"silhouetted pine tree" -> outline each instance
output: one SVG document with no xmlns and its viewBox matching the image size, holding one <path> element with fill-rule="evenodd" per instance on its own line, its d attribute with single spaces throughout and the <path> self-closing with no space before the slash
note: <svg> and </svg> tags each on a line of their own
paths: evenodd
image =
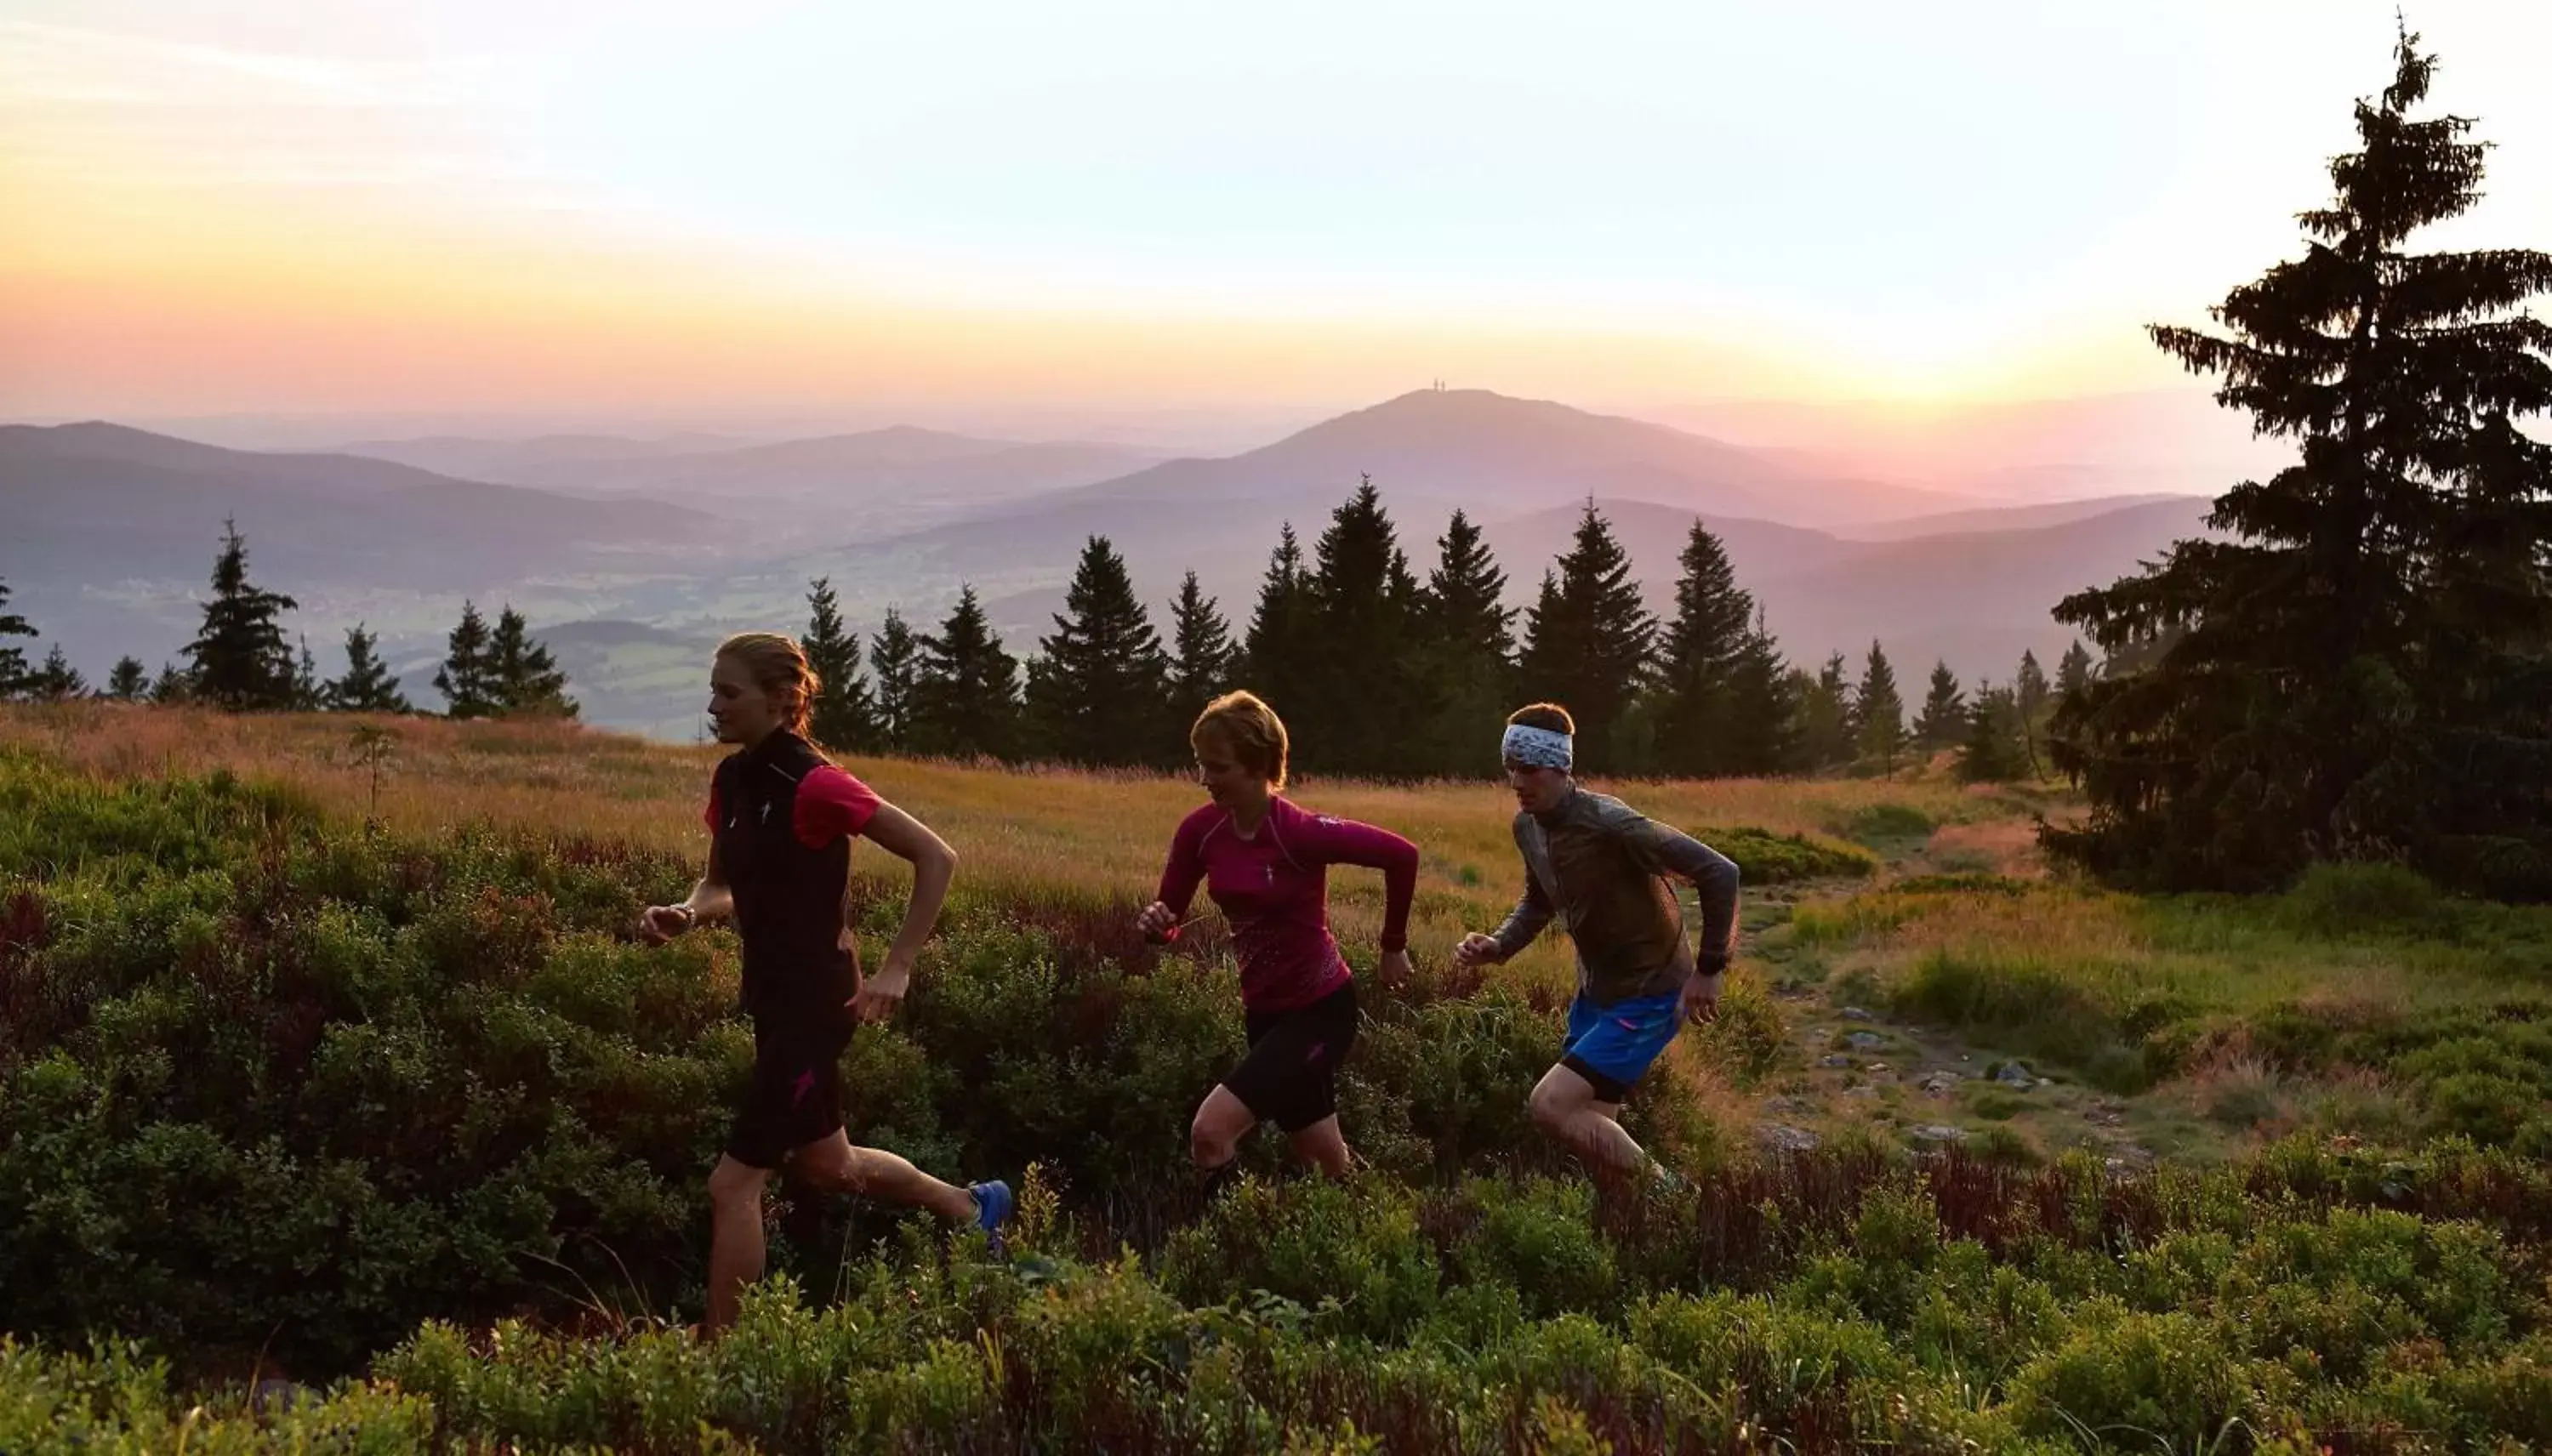
<svg viewBox="0 0 2552 1456">
<path fill-rule="evenodd" d="M 1522 694 L 1528 698 L 1554 701 L 1569 709 L 1578 726 L 1576 760 L 1582 771 L 1610 773 L 1621 756 L 1614 731 L 1650 680 L 1655 622 L 1645 606 L 1628 558 L 1590 498 L 1577 529 L 1572 547 L 1545 575 L 1537 604 L 1527 611 L 1527 639 L 1522 662 Z"/>
<path fill-rule="evenodd" d="M 1924 705 L 1919 714 L 1913 732 L 1916 745 L 1927 753 L 1957 745 L 1967 738 L 1970 716 L 1967 703 L 1957 679 L 1944 662 L 1936 661 Z"/>
<path fill-rule="evenodd" d="M 1799 703 L 1799 744 L 1793 767 L 1810 775 L 1847 765 L 1857 756 L 1856 706 L 1843 653 L 1833 653 L 1812 677 L 1802 670 L 1793 670 L 1791 681 Z"/>
<path fill-rule="evenodd" d="M 960 599 L 937 635 L 921 635 L 913 681 L 916 743 L 922 753 L 961 758 L 985 755 L 1006 759 L 1017 751 L 1019 708 L 1016 660 L 1005 651 L 972 585 L 965 584 Z"/>
<path fill-rule="evenodd" d="M 2034 779 L 2042 775 L 2039 745 L 2045 717 L 2051 706 L 2051 689 L 2049 681 L 2032 652 L 2025 651 L 2014 679 L 2015 706 L 2019 722 L 2029 775 Z"/>
<path fill-rule="evenodd" d="M 1519 611 L 1502 603 L 1508 581 L 1478 527 L 1458 508 L 1437 540 L 1438 560 L 1428 578 L 1421 617 L 1421 668 L 1433 684 L 1433 720 L 1424 735 L 1424 763 L 1429 772 L 1459 777 L 1490 777 L 1498 772 L 1496 745 L 1506 713 L 1516 705 L 1514 622 Z"/>
<path fill-rule="evenodd" d="M 139 660 L 130 656 L 120 657 L 111 672 L 105 694 L 114 700 L 126 702 L 140 701 L 147 695 L 150 685 L 149 672 Z"/>
<path fill-rule="evenodd" d="M 1799 759 L 1802 740 L 1802 691 L 1765 623 L 1763 608 L 1756 606 L 1754 625 L 1744 634 L 1731 674 L 1731 715 L 1723 730 L 1723 774 L 1766 778 L 1789 772 Z"/>
<path fill-rule="evenodd" d="M 1680 557 L 1675 615 L 1665 624 L 1657 689 L 1662 699 L 1657 758 L 1662 770 L 1683 777 L 1708 778 L 1750 772 L 1738 766 L 1734 739 L 1739 689 L 1737 675 L 1748 648 L 1754 607 L 1750 594 L 1740 589 L 1722 542 L 1696 517 Z"/>
<path fill-rule="evenodd" d="M 293 678 L 292 707 L 298 711 L 316 712 L 325 708 L 325 684 L 319 677 L 316 660 L 308 645 L 305 633 L 298 636 L 297 661 Z"/>
<path fill-rule="evenodd" d="M 1209 700 L 1230 687 L 1239 656 L 1216 600 L 1203 594 L 1195 571 L 1184 574 L 1178 597 L 1173 602 L 1172 652 L 1168 681 L 1171 729 L 1165 751 L 1173 764 L 1186 755 L 1186 731 Z"/>
<path fill-rule="evenodd" d="M 1857 747 L 1862 759 L 1883 775 L 1891 775 L 1906 744 L 1902 702 L 1890 665 L 1879 643 L 1873 640 L 1861 679 L 1855 695 L 1855 730 Z"/>
<path fill-rule="evenodd" d="M 406 713 L 414 711 L 392 675 L 377 655 L 375 639 L 361 622 L 348 630 L 345 648 L 348 664 L 345 674 L 326 686 L 324 693 L 328 707 L 338 711 L 380 713 Z"/>
<path fill-rule="evenodd" d="M 1322 669 L 1316 605 L 1298 540 L 1289 523 L 1284 526 L 1263 577 L 1243 651 L 1244 685 L 1257 693 L 1281 714 L 1300 714 L 1311 705 Z"/>
<path fill-rule="evenodd" d="M 880 631 L 871 639 L 870 666 L 876 682 L 875 711 L 881 747 L 891 752 L 913 752 L 916 727 L 916 676 L 919 665 L 919 642 L 895 606 L 888 607 Z"/>
<path fill-rule="evenodd" d="M 245 544 L 234 523 L 226 519 L 223 547 L 213 572 L 214 599 L 204 604 L 199 636 L 184 649 L 192 664 L 193 696 L 231 711 L 281 710 L 291 708 L 295 695 L 295 663 L 277 619 L 279 612 L 298 609 L 294 598 L 257 588 L 249 581 Z"/>
<path fill-rule="evenodd" d="M 28 672 L 23 649 L 0 643 L 0 700 L 15 696 L 23 691 Z M 16 636 L 33 638 L 39 635 L 25 617 L 16 613 L 0 610 L 0 639 Z M 10 593 L 5 581 L 0 581 L 0 608 L 5 609 Z"/>
<path fill-rule="evenodd" d="M 463 617 L 449 635 L 447 659 L 434 677 L 434 686 L 447 698 L 447 715 L 457 720 L 489 716 L 499 709 L 489 654 L 489 636 L 486 624 L 472 602 L 466 600 Z"/>
<path fill-rule="evenodd" d="M 1965 782 L 2007 781 L 2019 776 L 2023 766 L 2017 740 L 2018 711 L 2012 691 L 1981 681 L 1967 713 L 1967 726 L 1957 765 L 1957 776 Z"/>
<path fill-rule="evenodd" d="M 1168 663 L 1122 559 L 1106 537 L 1089 537 L 1067 593 L 1065 613 L 1054 615 L 1055 632 L 1039 640 L 1041 656 L 1029 663 L 1026 709 L 1035 753 L 1082 765 L 1122 766 L 1161 762 L 1169 715 Z"/>
<path fill-rule="evenodd" d="M 1314 619 L 1313 697 L 1295 735 L 1294 759 L 1313 771 L 1376 777 L 1409 777 L 1424 771 L 1413 725 L 1433 719 L 1432 684 L 1418 665 L 1416 630 L 1422 615 L 1421 590 L 1370 476 L 1334 513 L 1316 544 L 1309 587 Z"/>
<path fill-rule="evenodd" d="M 2433 61 L 2403 33 L 2391 87 L 2355 113 L 2361 149 L 2331 160 L 2335 202 L 2302 215 L 2307 252 L 2232 292 L 2214 312 L 2226 335 L 2156 326 L 2152 339 L 2192 370 L 2222 375 L 2219 402 L 2251 413 L 2256 431 L 2299 443 L 2299 463 L 2219 496 L 2209 526 L 2237 539 L 2182 541 L 2146 572 L 2064 599 L 2055 614 L 2109 651 L 2155 645 L 2153 661 L 2067 694 L 2054 733 L 2057 766 L 2080 782 L 2092 810 L 2081 828 L 2047 832 L 2048 845 L 2122 884 L 2244 889 L 2277 886 L 2315 859 L 2402 860 L 2459 887 L 2506 896 L 2552 898 L 2552 447 L 2521 434 L 2516 421 L 2552 410 L 2552 327 L 2521 311 L 2526 298 L 2552 289 L 2552 254 L 2514 250 L 2419 255 L 2402 248 L 2415 229 L 2462 214 L 2479 198 L 2485 152 L 2462 117 L 2410 118 L 2429 90 Z"/>
<path fill-rule="evenodd" d="M 525 619 L 508 604 L 503 608 L 488 644 L 487 659 L 490 688 L 497 710 L 508 716 L 577 716 L 580 705 L 565 694 L 566 675 L 557 668 L 547 648 L 529 635 Z"/>
<path fill-rule="evenodd" d="M 814 743 L 842 753 L 869 753 L 880 747 L 876 708 L 869 685 L 861 676 L 861 651 L 858 636 L 847 630 L 839 610 L 838 598 L 827 577 L 815 577 L 808 583 L 809 623 L 800 645 L 819 680 L 819 692 L 811 707 L 809 732 Z"/>
<path fill-rule="evenodd" d="M 52 648 L 41 666 L 32 676 L 28 695 L 39 701 L 59 702 L 86 695 L 89 689 L 86 679 L 68 661 L 63 649 L 57 644 Z"/>
</svg>

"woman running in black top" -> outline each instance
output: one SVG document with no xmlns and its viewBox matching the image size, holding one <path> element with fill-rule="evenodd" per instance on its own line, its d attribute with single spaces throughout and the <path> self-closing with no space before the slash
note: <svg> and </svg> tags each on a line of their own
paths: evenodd
<svg viewBox="0 0 2552 1456">
<path fill-rule="evenodd" d="M 818 681 L 798 642 L 780 634 L 750 633 L 728 638 L 714 657 L 709 711 L 721 742 L 740 746 L 715 770 L 706 817 L 712 838 L 706 873 L 684 902 L 646 909 L 639 930 L 649 943 L 662 943 L 707 919 L 732 915 L 743 948 L 742 990 L 756 1040 L 752 1077 L 723 1156 L 708 1180 L 713 1208 L 706 1332 L 714 1336 L 733 1323 L 741 1290 L 765 1271 L 762 1199 L 772 1173 L 785 1163 L 818 1189 L 930 1209 L 951 1220 L 974 1222 L 996 1238 L 1012 1205 L 1010 1190 L 999 1181 L 958 1188 L 923 1173 L 898 1154 L 850 1145 L 844 1129 L 838 1060 L 858 1022 L 887 1019 L 904 997 L 913 962 L 935 923 L 957 857 L 936 835 L 826 759 L 803 736 Z M 915 882 L 904 922 L 877 975 L 862 979 L 849 920 L 848 870 L 851 838 L 864 836 L 913 865 Z"/>
</svg>

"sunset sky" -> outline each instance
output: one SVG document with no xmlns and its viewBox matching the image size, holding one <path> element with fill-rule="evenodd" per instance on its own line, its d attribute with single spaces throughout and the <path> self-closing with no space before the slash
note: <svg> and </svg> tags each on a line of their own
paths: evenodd
<svg viewBox="0 0 2552 1456">
<path fill-rule="evenodd" d="M 2156 388 L 2184 380 L 2139 334 L 2145 321 L 2203 322 L 2206 305 L 2297 247 L 2292 214 L 2326 197 L 2325 157 L 2350 144 L 2350 102 L 2388 81 L 2394 0 L 2141 0 L 2134 4 L 1677 4 L 922 5 L 445 0 L 401 6 L 250 0 L 4 0 L 0 18 L 0 418 L 430 411 L 705 419 L 730 411 L 1366 403 L 1432 379 L 1621 407 L 1749 398 L 1940 404 Z M 2411 0 L 2407 20 L 2443 57 L 2435 99 L 2498 144 L 2484 206 L 2434 243 L 2552 246 L 2552 5 L 2536 0 Z"/>
</svg>

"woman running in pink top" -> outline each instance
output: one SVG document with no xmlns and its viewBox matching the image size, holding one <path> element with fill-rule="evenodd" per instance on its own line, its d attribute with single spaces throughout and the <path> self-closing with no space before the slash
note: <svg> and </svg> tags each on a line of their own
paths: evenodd
<svg viewBox="0 0 2552 1456">
<path fill-rule="evenodd" d="M 1239 964 L 1249 1051 L 1201 1103 L 1191 1125 L 1191 1152 L 1198 1169 L 1214 1182 L 1236 1159 L 1238 1140 L 1260 1121 L 1274 1121 L 1296 1154 L 1332 1177 L 1345 1177 L 1350 1161 L 1336 1118 L 1335 1076 L 1357 1033 L 1354 981 L 1328 926 L 1325 872 L 1332 864 L 1383 869 L 1387 895 L 1380 970 L 1386 986 L 1407 975 L 1406 929 L 1420 856 L 1411 841 L 1370 825 L 1312 813 L 1283 797 L 1289 745 L 1284 724 L 1267 704 L 1248 692 L 1231 692 L 1209 704 L 1190 730 L 1199 776 L 1212 800 L 1179 824 L 1155 900 L 1140 914 L 1137 927 L 1152 941 L 1172 941 L 1200 883 L 1226 920 Z"/>
</svg>

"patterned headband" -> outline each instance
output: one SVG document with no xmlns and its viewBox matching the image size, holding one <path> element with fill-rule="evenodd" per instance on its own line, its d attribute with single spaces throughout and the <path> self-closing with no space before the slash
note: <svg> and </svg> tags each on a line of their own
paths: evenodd
<svg viewBox="0 0 2552 1456">
<path fill-rule="evenodd" d="M 1545 729 L 1519 724 L 1507 726 L 1503 737 L 1501 752 L 1503 761 L 1529 767 L 1553 769 L 1565 772 L 1573 768 L 1573 741 L 1570 736 Z"/>
</svg>

